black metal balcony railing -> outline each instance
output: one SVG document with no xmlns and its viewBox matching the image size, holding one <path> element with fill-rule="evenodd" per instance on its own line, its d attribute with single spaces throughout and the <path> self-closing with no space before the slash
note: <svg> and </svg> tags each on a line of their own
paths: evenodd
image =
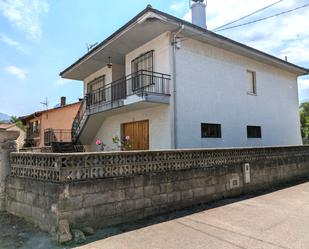
<svg viewBox="0 0 309 249">
<path fill-rule="evenodd" d="M 111 102 L 127 98 L 128 96 L 136 94 L 141 96 L 146 94 L 167 95 L 169 94 L 169 87 L 170 75 L 154 72 L 145 70 L 141 70 L 137 72 L 127 76 L 126 77 L 111 83 L 105 86 L 87 94 L 86 97 L 87 103 L 87 107 L 90 107 L 94 105 L 107 104 L 111 103 Z"/>
<path fill-rule="evenodd" d="M 49 146 L 54 142 L 72 142 L 72 134 L 70 129 L 45 129 L 44 132 L 44 142 L 45 146 Z"/>
<path fill-rule="evenodd" d="M 72 126 L 72 140 L 76 142 L 76 140 L 85 120 L 85 114 L 86 110 L 94 106 L 101 105 L 107 105 L 112 103 L 116 101 L 122 100 L 132 95 L 136 95 L 143 96 L 151 94 L 154 95 L 169 95 L 169 82 L 171 78 L 170 75 L 151 71 L 144 70 L 140 70 L 123 78 L 113 82 L 86 95 L 74 120 Z"/>
</svg>

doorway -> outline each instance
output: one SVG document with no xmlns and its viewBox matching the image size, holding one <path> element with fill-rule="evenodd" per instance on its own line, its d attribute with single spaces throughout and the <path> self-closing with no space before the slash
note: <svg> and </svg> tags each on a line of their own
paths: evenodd
<svg viewBox="0 0 309 249">
<path fill-rule="evenodd" d="M 143 120 L 145 121 L 141 121 L 126 123 L 122 124 L 122 128 L 123 136 L 129 136 L 130 138 L 131 146 L 131 150 L 149 150 L 149 120 Z"/>
</svg>

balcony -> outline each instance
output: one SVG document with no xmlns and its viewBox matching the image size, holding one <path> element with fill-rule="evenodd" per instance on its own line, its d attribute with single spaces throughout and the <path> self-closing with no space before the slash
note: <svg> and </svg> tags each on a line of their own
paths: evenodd
<svg viewBox="0 0 309 249">
<path fill-rule="evenodd" d="M 121 79 L 111 83 L 95 91 L 91 92 L 86 95 L 86 105 L 90 115 L 96 112 L 104 111 L 126 105 L 141 101 L 160 102 L 165 103 L 169 103 L 169 87 L 170 75 L 149 71 L 141 70 L 137 72 L 127 76 Z"/>
<path fill-rule="evenodd" d="M 171 79 L 170 75 L 146 70 L 141 70 L 134 73 L 87 94 L 73 123 L 72 128 L 72 137 L 75 142 L 78 140 L 79 135 L 88 119 L 89 116 L 98 113 L 104 113 L 107 115 L 117 109 L 118 113 L 120 109 L 119 107 L 130 106 L 131 109 L 145 108 L 147 106 L 158 104 L 169 104 L 170 91 L 169 86 L 169 82 Z M 120 108 L 125 112 L 125 108 Z"/>
<path fill-rule="evenodd" d="M 45 129 L 44 132 L 44 142 L 45 146 L 50 146 L 55 142 L 62 142 L 60 143 L 68 142 L 72 142 L 72 133 L 70 129 Z"/>
</svg>

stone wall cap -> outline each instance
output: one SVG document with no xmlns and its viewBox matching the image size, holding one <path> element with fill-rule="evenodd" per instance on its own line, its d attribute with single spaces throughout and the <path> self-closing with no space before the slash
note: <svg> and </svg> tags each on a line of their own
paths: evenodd
<svg viewBox="0 0 309 249">
<path fill-rule="evenodd" d="M 309 145 L 290 145 L 286 146 L 270 146 L 248 147 L 234 147 L 212 148 L 197 148 L 175 149 L 171 149 L 149 150 L 141 150 L 129 151 L 125 151 L 91 152 L 69 153 L 53 153 L 31 152 L 14 152 L 10 154 L 15 155 L 29 155 L 29 154 L 33 155 L 42 156 L 55 157 L 78 156 L 85 156 L 108 155 L 113 155 L 118 154 L 122 155 L 143 154 L 164 153 L 177 152 L 213 152 L 235 150 L 241 151 L 242 150 L 261 150 L 265 149 L 270 150 L 274 150 L 300 148 L 309 149 Z"/>
</svg>

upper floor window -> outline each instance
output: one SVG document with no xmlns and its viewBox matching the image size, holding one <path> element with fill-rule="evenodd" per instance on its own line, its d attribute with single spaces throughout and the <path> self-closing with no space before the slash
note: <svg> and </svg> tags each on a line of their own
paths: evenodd
<svg viewBox="0 0 309 249">
<path fill-rule="evenodd" d="M 261 126 L 247 126 L 247 137 L 250 138 L 260 138 L 262 137 Z"/>
<path fill-rule="evenodd" d="M 133 60 L 132 59 L 131 65 L 132 73 L 134 73 L 141 70 L 153 71 L 153 57 L 154 51 L 152 50 L 141 55 Z"/>
<path fill-rule="evenodd" d="M 38 133 L 40 130 L 40 123 L 38 120 L 30 123 L 30 127 L 29 127 L 32 133 Z"/>
<path fill-rule="evenodd" d="M 135 91 L 139 90 L 148 86 L 152 84 L 153 82 L 152 74 L 153 70 L 153 57 L 154 51 L 152 50 L 148 52 L 141 55 L 133 60 L 132 59 L 131 66 L 131 70 L 133 75 L 132 78 L 132 90 Z"/>
<path fill-rule="evenodd" d="M 221 124 L 214 124 L 206 123 L 202 123 L 201 126 L 201 137 L 204 138 L 221 138 Z"/>
<path fill-rule="evenodd" d="M 248 94 L 252 94 L 256 95 L 257 94 L 256 83 L 256 72 L 249 70 L 247 70 L 247 92 Z"/>
<path fill-rule="evenodd" d="M 88 93 L 91 92 L 98 90 L 98 89 L 103 87 L 105 84 L 105 75 L 103 75 L 95 79 L 88 83 L 87 87 L 87 91 Z"/>
</svg>

